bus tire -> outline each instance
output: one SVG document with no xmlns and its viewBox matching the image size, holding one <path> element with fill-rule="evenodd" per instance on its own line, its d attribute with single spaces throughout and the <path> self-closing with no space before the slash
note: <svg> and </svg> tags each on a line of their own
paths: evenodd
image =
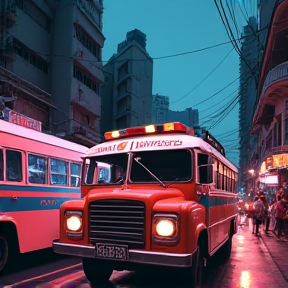
<svg viewBox="0 0 288 288">
<path fill-rule="evenodd" d="M 184 279 L 186 283 L 184 284 L 188 284 L 189 287 L 199 288 L 201 287 L 202 279 L 202 275 L 204 268 L 204 258 L 202 250 L 200 246 L 198 246 L 194 256 L 193 259 L 192 267 L 186 268 L 185 269 L 185 274 Z"/>
<path fill-rule="evenodd" d="M 19 250 L 17 244 L 14 239 L 4 232 L 0 232 L 0 273 L 1 273 L 10 269 L 14 266 L 15 262 L 14 261 L 18 255 L 19 254 Z"/>
<path fill-rule="evenodd" d="M 0 272 L 2 272 L 6 267 L 7 269 L 8 264 L 9 254 L 9 249 L 10 251 L 8 244 L 7 237 L 4 236 L 6 235 L 0 235 Z"/>
<path fill-rule="evenodd" d="M 97 259 L 89 258 L 83 258 L 82 261 L 83 270 L 88 281 L 93 285 L 98 285 L 107 282 L 112 274 L 113 270 L 106 262 L 105 260 L 103 261 Z"/>
<path fill-rule="evenodd" d="M 220 249 L 220 256 L 222 261 L 225 262 L 230 258 L 232 249 L 232 236 L 228 236 L 230 237 L 228 239 Z"/>
</svg>

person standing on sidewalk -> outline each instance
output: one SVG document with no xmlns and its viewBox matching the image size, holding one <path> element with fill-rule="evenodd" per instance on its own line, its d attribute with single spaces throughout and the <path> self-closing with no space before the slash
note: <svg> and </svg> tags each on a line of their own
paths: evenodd
<svg viewBox="0 0 288 288">
<path fill-rule="evenodd" d="M 267 234 L 269 229 L 270 223 L 270 216 L 269 205 L 267 199 L 265 195 L 261 195 L 260 198 L 260 199 L 262 202 L 264 206 L 264 210 L 263 225 L 265 225 L 265 231 Z"/>
<path fill-rule="evenodd" d="M 281 237 L 284 227 L 284 220 L 286 216 L 287 206 L 287 200 L 283 198 L 279 201 L 277 202 L 276 213 L 276 226 L 278 231 L 277 232 L 277 237 L 279 241 L 281 241 Z"/>
<path fill-rule="evenodd" d="M 259 234 L 259 226 L 262 224 L 264 216 L 265 208 L 263 203 L 256 195 L 255 200 L 255 201 L 253 204 L 254 214 L 253 225 L 253 229 L 252 233 L 254 234 L 254 227 L 255 229 L 255 235 L 258 236 Z"/>
</svg>

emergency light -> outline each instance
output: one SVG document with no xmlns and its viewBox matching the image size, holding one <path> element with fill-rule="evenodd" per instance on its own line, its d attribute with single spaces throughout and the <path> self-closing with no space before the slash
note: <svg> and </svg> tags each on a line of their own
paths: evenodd
<svg viewBox="0 0 288 288">
<path fill-rule="evenodd" d="M 106 141 L 109 140 L 124 138 L 126 137 L 138 135 L 157 134 L 161 134 L 175 132 L 179 132 L 194 136 L 194 129 L 187 126 L 181 123 L 177 122 L 173 122 L 169 123 L 166 123 L 162 124 L 133 127 L 120 130 L 118 130 L 107 132 L 104 135 Z"/>
</svg>

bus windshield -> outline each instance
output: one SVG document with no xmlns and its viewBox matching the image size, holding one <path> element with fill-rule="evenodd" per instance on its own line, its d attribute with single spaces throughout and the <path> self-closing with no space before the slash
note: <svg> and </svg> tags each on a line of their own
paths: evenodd
<svg viewBox="0 0 288 288">
<path fill-rule="evenodd" d="M 192 177 L 192 153 L 188 150 L 164 150 L 162 151 L 147 151 L 134 153 L 133 158 L 138 158 L 140 162 L 162 181 L 167 182 L 182 182 L 189 181 Z M 148 172 L 145 168 L 135 161 L 132 162 L 131 173 L 130 178 L 131 182 L 156 182 L 155 178 Z"/>
<path fill-rule="evenodd" d="M 189 181 L 192 177 L 192 154 L 190 150 L 184 149 L 186 150 L 174 150 L 152 151 L 146 151 L 133 153 L 131 170 L 128 180 L 129 183 L 157 182 L 157 180 L 151 173 L 155 175 L 160 180 L 166 182 L 184 182 Z M 129 156 L 129 154 L 124 153 L 120 154 L 113 154 L 94 157 L 86 160 L 86 168 L 84 172 L 85 174 L 83 178 L 84 184 L 102 185 L 105 184 L 123 184 L 127 176 L 127 167 Z M 141 164 L 137 163 L 138 160 Z"/>
</svg>

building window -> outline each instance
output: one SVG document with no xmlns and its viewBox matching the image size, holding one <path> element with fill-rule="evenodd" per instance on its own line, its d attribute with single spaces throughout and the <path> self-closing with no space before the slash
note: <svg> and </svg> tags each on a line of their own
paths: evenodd
<svg viewBox="0 0 288 288">
<path fill-rule="evenodd" d="M 7 181 L 22 182 L 22 157 L 21 152 L 12 150 L 6 150 L 6 179 Z"/>
<path fill-rule="evenodd" d="M 74 66 L 73 75 L 73 76 L 86 86 L 99 95 L 100 90 L 99 85 L 99 84 L 92 80 L 93 78 L 94 77 L 82 69 L 78 66 Z"/>
<path fill-rule="evenodd" d="M 30 183 L 39 184 L 47 184 L 47 158 L 41 156 L 30 154 L 28 154 L 28 180 Z"/>
<path fill-rule="evenodd" d="M 100 62 L 101 60 L 101 48 L 99 44 L 93 40 L 93 38 L 78 24 L 74 24 L 74 26 L 76 37 L 80 43 L 82 43 Z"/>
<path fill-rule="evenodd" d="M 32 51 L 27 47 L 25 45 L 14 39 L 14 46 L 16 54 L 18 55 L 27 61 L 32 65 L 42 71 L 47 74 L 48 72 L 48 62 L 41 57 L 36 54 L 36 53 Z"/>
<path fill-rule="evenodd" d="M 16 0 L 15 3 L 19 9 L 23 10 L 27 15 L 48 32 L 50 32 L 51 26 L 51 19 L 38 7 L 31 1 L 29 0 Z"/>
<path fill-rule="evenodd" d="M 67 173 L 67 167 L 68 163 L 64 161 L 56 159 L 51 159 L 50 166 L 51 179 L 51 183 L 52 185 L 56 185 L 67 186 L 68 178 Z"/>
<path fill-rule="evenodd" d="M 285 126 L 285 134 L 284 145 L 288 145 L 288 118 L 286 119 L 285 120 L 284 124 Z"/>
</svg>

